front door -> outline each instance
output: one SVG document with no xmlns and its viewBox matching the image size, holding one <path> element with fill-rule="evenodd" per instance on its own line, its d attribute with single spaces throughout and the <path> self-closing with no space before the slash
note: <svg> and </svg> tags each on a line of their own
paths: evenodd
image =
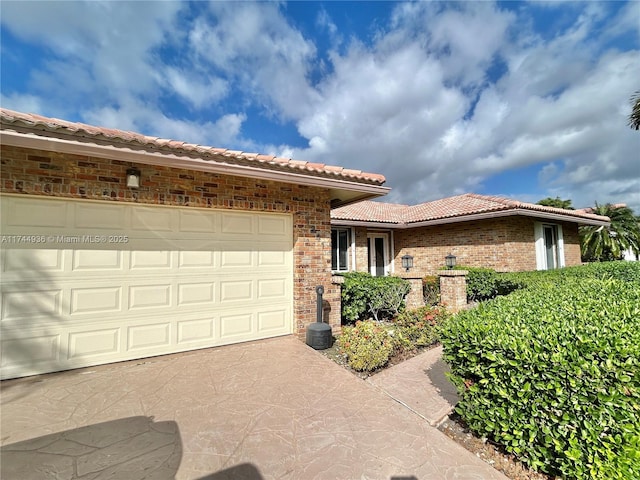
<svg viewBox="0 0 640 480">
<path fill-rule="evenodd" d="M 388 274 L 388 270 L 389 256 L 388 251 L 389 238 L 387 233 L 377 233 L 375 234 L 369 234 L 368 237 L 369 265 L 369 271 L 372 276 L 383 276 Z"/>
<path fill-rule="evenodd" d="M 558 264 L 557 231 L 557 227 L 553 225 L 543 225 L 545 247 L 546 267 L 548 269 L 553 269 L 558 268 Z"/>
</svg>

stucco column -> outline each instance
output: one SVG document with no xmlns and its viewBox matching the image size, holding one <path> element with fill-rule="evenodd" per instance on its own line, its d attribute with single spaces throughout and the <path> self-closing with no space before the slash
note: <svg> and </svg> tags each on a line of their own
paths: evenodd
<svg viewBox="0 0 640 480">
<path fill-rule="evenodd" d="M 455 313 L 465 308 L 467 304 L 466 281 L 466 276 L 469 271 L 461 270 L 441 270 L 437 272 L 440 279 L 440 289 L 441 303 L 445 304 L 450 312 Z"/>
</svg>

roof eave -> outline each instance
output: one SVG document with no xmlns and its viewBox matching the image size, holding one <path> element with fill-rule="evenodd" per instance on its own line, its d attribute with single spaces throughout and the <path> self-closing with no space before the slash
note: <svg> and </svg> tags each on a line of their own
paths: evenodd
<svg viewBox="0 0 640 480">
<path fill-rule="evenodd" d="M 516 216 L 525 216 L 548 220 L 576 223 L 583 225 L 608 226 L 610 222 L 602 220 L 549 212 L 538 211 L 519 208 L 496 211 L 492 211 L 473 214 L 416 222 L 406 224 L 409 228 L 434 225 L 454 223 L 478 220 L 485 220 L 499 217 Z"/>
<path fill-rule="evenodd" d="M 326 188 L 330 190 L 333 206 L 341 206 L 358 201 L 386 195 L 391 189 L 378 184 L 365 181 L 354 181 L 306 174 L 293 171 L 272 170 L 246 165 L 239 165 L 222 161 L 201 159 L 186 155 L 183 156 L 164 151 L 153 152 L 143 149 L 135 150 L 125 145 L 100 144 L 83 137 L 82 141 L 72 138 L 63 138 L 49 135 L 45 136 L 8 129 L 4 125 L 0 132 L 0 143 L 6 145 L 72 154 L 114 159 L 140 164 L 167 167 L 252 178 L 256 178 L 294 184 Z"/>
<path fill-rule="evenodd" d="M 516 216 L 525 216 L 548 220 L 575 223 L 582 225 L 609 226 L 610 222 L 603 220 L 592 218 L 579 217 L 574 215 L 567 215 L 558 213 L 546 212 L 518 208 L 516 209 L 510 209 L 450 217 L 406 223 L 398 223 L 367 221 L 338 219 L 331 219 L 332 225 L 367 226 L 380 228 L 399 229 L 404 229 L 464 222 L 479 220 L 485 220 L 499 217 Z"/>
</svg>

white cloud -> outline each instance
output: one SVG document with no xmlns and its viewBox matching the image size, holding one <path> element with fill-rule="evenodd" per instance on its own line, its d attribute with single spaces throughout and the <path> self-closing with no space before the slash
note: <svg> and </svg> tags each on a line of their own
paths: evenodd
<svg viewBox="0 0 640 480">
<path fill-rule="evenodd" d="M 312 42 L 306 40 L 299 31 L 287 23 L 276 3 L 211 2 L 209 13 L 198 18 L 189 34 L 189 43 L 199 61 L 225 73 L 231 81 L 237 82 L 244 95 L 253 97 L 252 101 L 262 102 L 264 108 L 275 116 L 287 119 L 298 117 L 306 112 L 313 92 L 307 82 L 311 60 L 315 55 L 315 47 Z"/>
<path fill-rule="evenodd" d="M 21 112 L 34 113 L 43 115 L 47 115 L 46 111 L 44 110 L 43 103 L 39 97 L 28 94 L 12 94 L 10 95 L 0 95 L 0 104 L 2 107 Z"/>
<path fill-rule="evenodd" d="M 82 113 L 84 118 L 91 124 L 139 132 L 146 132 L 152 136 L 183 141 L 196 144 L 222 146 L 234 144 L 240 141 L 240 135 L 242 124 L 246 119 L 245 115 L 228 114 L 221 117 L 214 122 L 170 118 L 155 107 L 143 104 L 135 100 L 129 100 L 118 108 L 106 107 Z"/>
<path fill-rule="evenodd" d="M 278 3 L 221 2 L 186 4 L 170 2 L 4 2 L 2 24 L 17 37 L 46 49 L 50 57 L 33 68 L 23 90 L 3 91 L 2 106 L 148 133 L 192 142 L 278 154 L 386 174 L 392 193 L 387 200 L 411 203 L 479 189 L 494 175 L 518 169 L 540 169 L 522 193 L 524 200 L 558 195 L 581 207 L 597 201 L 627 202 L 640 212 L 640 136 L 626 126 L 630 94 L 639 89 L 640 64 L 637 45 L 640 4 L 633 2 L 623 5 L 604 2 L 544 5 L 537 2 L 501 7 L 491 2 L 417 2 L 396 4 L 387 24 L 376 18 L 373 44 L 344 34 L 324 9 L 314 12 L 315 26 L 328 36 L 333 49 L 324 53 L 288 19 L 285 5 Z M 245 138 L 242 127 L 266 120 L 272 121 L 271 130 L 288 121 L 309 144 L 303 149 L 274 138 Z M 544 11 L 550 20 L 541 33 L 529 14 Z M 636 50 L 629 50 L 629 38 L 635 39 Z"/>
<path fill-rule="evenodd" d="M 166 82 L 167 86 L 176 94 L 183 98 L 195 108 L 199 108 L 224 98 L 229 92 L 229 87 L 228 82 L 220 78 L 199 78 L 194 72 L 167 66 L 164 71 L 164 75 L 159 82 Z"/>
</svg>

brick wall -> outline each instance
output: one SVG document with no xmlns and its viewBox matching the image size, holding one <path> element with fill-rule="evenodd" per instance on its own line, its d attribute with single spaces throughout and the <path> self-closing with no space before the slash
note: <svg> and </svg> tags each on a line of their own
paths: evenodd
<svg viewBox="0 0 640 480">
<path fill-rule="evenodd" d="M 327 300 L 335 303 L 340 298 L 331 287 L 330 226 L 330 197 L 327 189 L 255 179 L 162 167 L 141 165 L 117 160 L 20 148 L 2 145 L 1 150 L 1 192 L 150 204 L 291 213 L 293 217 L 294 295 L 294 332 L 303 336 L 307 324 L 316 320 L 316 302 L 315 287 L 320 284 L 331 290 Z M 133 165 L 141 171 L 141 188 L 134 190 L 125 186 L 125 171 Z M 339 303 L 332 306 L 331 325 L 340 325 Z"/>
<path fill-rule="evenodd" d="M 494 268 L 498 271 L 527 271 L 536 269 L 534 226 L 536 220 L 530 217 L 518 216 L 417 228 L 411 229 L 399 229 L 394 231 L 395 258 L 396 274 L 405 275 L 399 268 L 402 256 L 408 254 L 414 256 L 414 267 L 407 275 L 414 277 L 432 275 L 445 266 L 445 257 L 450 253 L 456 256 L 458 265 Z M 580 264 L 580 248 L 577 225 L 573 223 L 557 223 L 562 225 L 565 249 L 565 261 L 567 266 Z M 367 271 L 366 236 L 366 228 L 359 226 L 356 230 L 356 270 Z"/>
</svg>

